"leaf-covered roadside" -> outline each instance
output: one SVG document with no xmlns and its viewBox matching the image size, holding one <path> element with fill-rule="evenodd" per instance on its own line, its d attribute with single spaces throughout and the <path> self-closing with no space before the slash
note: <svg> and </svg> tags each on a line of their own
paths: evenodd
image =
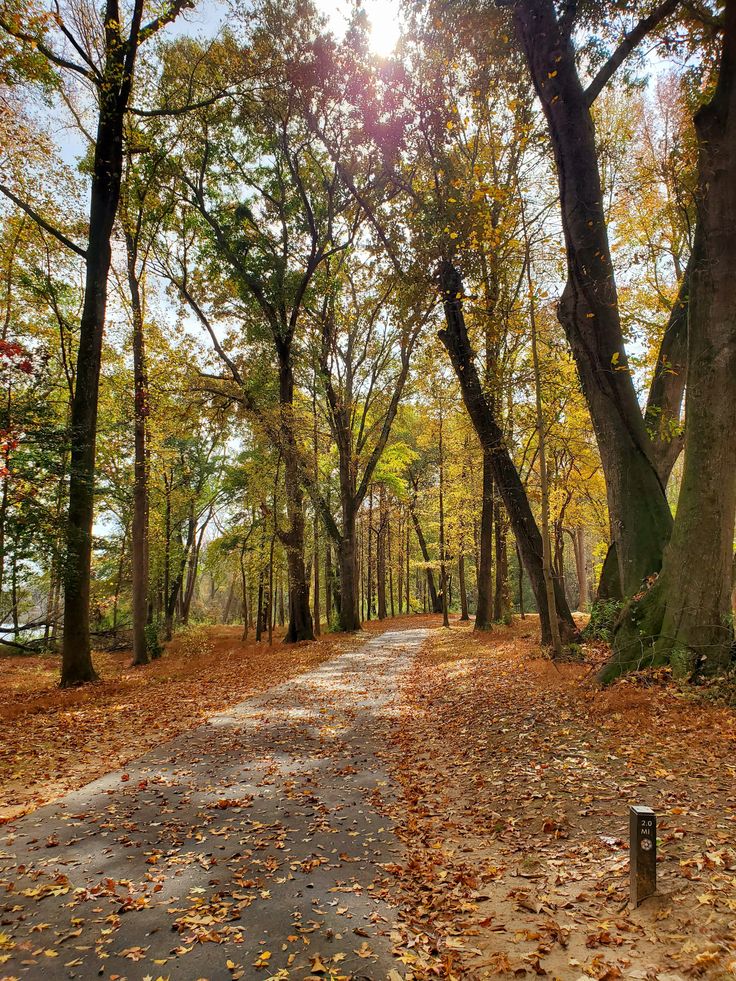
<svg viewBox="0 0 736 981">
<path fill-rule="evenodd" d="M 83 689 L 59 690 L 57 657 L 4 657 L 0 685 L 0 821 L 11 819 L 117 768 L 177 734 L 200 725 L 207 716 L 314 667 L 345 648 L 353 640 L 330 635 L 313 644 L 284 647 L 276 637 L 273 645 L 241 641 L 241 627 L 196 628 L 179 634 L 161 659 L 144 667 L 130 668 L 130 651 L 96 655 L 103 681 Z"/>
<path fill-rule="evenodd" d="M 389 807 L 406 847 L 405 859 L 388 870 L 385 889 L 396 892 L 403 908 L 401 935 L 396 937 L 396 950 L 414 978 L 460 978 L 641 979 L 728 978 L 736 974 L 736 940 L 732 929 L 736 907 L 736 812 L 735 715 L 731 709 L 696 705 L 666 687 L 625 682 L 604 693 L 585 683 L 583 665 L 561 665 L 559 670 L 538 655 L 535 624 L 522 621 L 479 638 L 466 627 L 433 633 L 407 677 L 404 694 L 407 705 L 393 728 L 391 766 L 403 789 L 403 800 Z M 628 909 L 627 811 L 634 803 L 652 805 L 659 816 L 659 894 L 634 913 Z"/>
</svg>

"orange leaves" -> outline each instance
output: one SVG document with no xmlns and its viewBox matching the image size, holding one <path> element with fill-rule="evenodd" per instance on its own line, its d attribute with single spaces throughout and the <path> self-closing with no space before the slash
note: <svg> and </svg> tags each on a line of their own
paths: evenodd
<svg viewBox="0 0 736 981">
<path fill-rule="evenodd" d="M 120 956 L 124 957 L 137 962 L 145 959 L 149 947 L 133 946 L 120 951 Z"/>
<path fill-rule="evenodd" d="M 719 977 L 735 959 L 732 942 L 717 948 L 736 910 L 735 851 L 727 839 L 736 821 L 736 798 L 724 794 L 723 769 L 736 747 L 733 713 L 706 722 L 703 707 L 685 704 L 659 690 L 624 683 L 603 695 L 580 686 L 584 666 L 564 665 L 559 675 L 538 658 L 531 625 L 518 622 L 481 639 L 460 626 L 448 637 L 434 633 L 409 678 L 404 693 L 404 711 L 393 732 L 393 775 L 402 785 L 402 803 L 391 812 L 409 852 L 406 860 L 390 868 L 406 911 L 406 927 L 395 939 L 395 953 L 419 977 L 533 977 L 610 980 L 644 978 L 649 967 L 666 976 Z M 628 851 L 624 835 L 627 804 L 642 799 L 661 809 L 662 858 L 660 875 L 667 902 L 651 901 L 633 915 L 627 911 Z M 702 774 L 695 794 L 690 780 L 693 773 Z M 699 942 L 682 944 L 695 928 Z"/>
<path fill-rule="evenodd" d="M 209 808 L 222 810 L 229 809 L 239 809 L 251 807 L 254 799 L 252 795 L 242 798 L 230 799 L 232 798 L 224 798 L 208 805 Z"/>
</svg>

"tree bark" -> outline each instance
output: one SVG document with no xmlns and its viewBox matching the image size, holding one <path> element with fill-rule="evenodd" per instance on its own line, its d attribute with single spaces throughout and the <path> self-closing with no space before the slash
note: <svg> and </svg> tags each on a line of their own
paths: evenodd
<svg viewBox="0 0 736 981">
<path fill-rule="evenodd" d="M 591 415 L 605 473 L 610 516 L 623 594 L 634 595 L 646 578 L 660 569 L 663 550 L 672 529 L 672 520 L 629 368 L 620 325 L 618 301 L 605 218 L 594 128 L 588 100 L 579 77 L 570 33 L 559 23 L 553 0 L 521 0 L 514 7 L 515 26 L 546 118 L 557 167 L 563 229 L 567 250 L 568 278 L 557 313 L 568 338 Z"/>
<path fill-rule="evenodd" d="M 693 252 L 690 256 L 660 346 L 657 363 L 650 387 L 645 414 L 645 424 L 651 441 L 652 457 L 662 484 L 666 488 L 673 467 L 682 449 L 684 440 L 680 419 L 687 375 L 687 361 L 689 298 L 692 270 L 697 258 Z"/>
<path fill-rule="evenodd" d="M 478 595 L 474 630 L 485 631 L 492 629 L 493 621 L 493 538 L 494 499 L 493 484 L 493 462 L 491 450 L 483 450 L 483 458 L 482 495 L 477 586 Z"/>
<path fill-rule="evenodd" d="M 124 107 L 118 104 L 117 87 L 110 78 L 108 93 L 104 97 L 100 113 L 94 157 L 85 281 L 85 292 L 80 329 L 71 425 L 71 454 L 66 554 L 64 584 L 64 629 L 62 653 L 61 687 L 70 687 L 98 679 L 91 658 L 90 625 L 89 615 L 98 395 L 107 294 L 107 283 L 111 260 L 110 239 L 119 198 L 123 153 L 123 123 Z M 109 56 L 106 71 L 119 70 L 118 59 Z"/>
<path fill-rule="evenodd" d="M 241 605 L 241 610 L 243 626 L 243 630 L 241 640 L 244 641 L 248 639 L 249 625 L 248 592 L 244 556 L 245 558 L 245 545 L 240 550 L 239 560 L 242 596 Z"/>
<path fill-rule="evenodd" d="M 143 309 L 139 280 L 136 268 L 136 243 L 133 235 L 126 230 L 127 268 L 133 326 L 132 345 L 133 355 L 134 407 L 134 463 L 133 508 L 131 540 L 132 582 L 132 631 L 133 665 L 141 665 L 149 662 L 146 635 L 149 566 L 148 527 L 148 494 L 146 434 L 148 411 L 148 386 L 146 366 Z"/>
<path fill-rule="evenodd" d="M 304 555 L 305 529 L 304 502 L 298 451 L 293 426 L 294 385 L 291 343 L 277 342 L 279 360 L 280 446 L 283 457 L 286 506 L 289 527 L 287 531 L 279 531 L 279 537 L 286 550 L 289 593 L 289 622 L 284 641 L 290 643 L 314 639 L 314 633 Z"/>
<path fill-rule="evenodd" d="M 324 587 L 325 615 L 327 623 L 329 629 L 332 623 L 333 615 L 333 606 L 332 583 L 333 576 L 332 553 L 332 548 L 330 540 L 326 539 L 325 543 L 324 576 L 325 582 Z"/>
<path fill-rule="evenodd" d="M 532 277 L 532 261 L 525 217 L 522 204 L 522 218 L 526 243 L 526 272 L 529 295 L 532 357 L 535 387 L 535 399 L 541 504 L 542 565 L 551 636 L 552 656 L 556 658 L 562 655 L 562 643 L 556 606 L 555 585 L 553 578 L 551 551 L 549 507 L 549 490 L 546 445 L 546 431 L 543 410 L 540 367 L 538 351 L 534 287 Z M 497 516 L 497 557 L 498 551 L 499 521 Z M 500 576 L 497 559 L 497 588 Z"/>
<path fill-rule="evenodd" d="M 458 558 L 458 572 L 461 612 L 460 621 L 469 621 L 469 614 L 467 592 L 465 573 L 465 555 L 461 552 Z"/>
<path fill-rule="evenodd" d="M 403 521 L 400 510 L 398 515 L 396 535 L 398 539 L 397 556 L 397 583 L 398 605 L 398 613 L 400 617 L 403 612 L 404 571 L 404 557 L 405 537 L 403 533 Z"/>
<path fill-rule="evenodd" d="M 585 612 L 590 608 L 590 595 L 588 581 L 586 549 L 585 530 L 582 526 L 578 526 L 573 533 L 574 552 L 575 556 L 577 581 L 578 581 L 578 611 Z"/>
<path fill-rule="evenodd" d="M 338 626 L 341 631 L 350 632 L 359 630 L 361 625 L 360 604 L 360 580 L 358 564 L 356 517 L 352 499 L 345 494 L 341 496 L 342 510 L 342 527 L 341 538 L 338 545 L 338 555 L 340 586 L 338 617 Z"/>
<path fill-rule="evenodd" d="M 524 601 L 523 578 L 524 569 L 519 548 L 516 544 L 516 549 L 519 577 L 519 607 L 520 617 L 523 621 L 526 617 Z"/>
<path fill-rule="evenodd" d="M 442 613 L 441 597 L 438 595 L 434 578 L 433 571 L 430 567 L 430 558 L 426 542 L 421 527 L 416 509 L 416 499 L 417 489 L 415 484 L 414 491 L 414 495 L 411 500 L 409 506 L 412 521 L 417 539 L 426 568 L 426 583 L 432 613 Z"/>
<path fill-rule="evenodd" d="M 379 486 L 378 528 L 376 538 L 376 572 L 377 594 L 377 613 L 379 621 L 385 619 L 387 615 L 386 588 L 387 565 L 386 560 L 387 515 L 385 486 Z"/>
<path fill-rule="evenodd" d="M 406 568 L 405 582 L 406 596 L 406 611 L 407 615 L 411 613 L 410 593 L 411 589 L 410 578 L 410 525 L 408 519 L 406 522 L 406 550 L 405 554 Z"/>
<path fill-rule="evenodd" d="M 485 453 L 490 455 L 494 481 L 505 507 L 534 592 L 541 623 L 542 643 L 549 644 L 552 638 L 548 606 L 544 582 L 542 555 L 543 551 L 542 540 L 521 480 L 506 445 L 503 433 L 492 412 L 481 385 L 467 332 L 462 307 L 463 286 L 458 272 L 450 262 L 443 261 L 440 268 L 440 283 L 443 294 L 446 328 L 438 333 L 448 352 L 461 388 L 465 405 Z M 555 582 L 555 595 L 560 634 L 565 641 L 578 634 L 564 595 Z"/>
<path fill-rule="evenodd" d="M 508 583 L 508 553 L 506 537 L 506 521 L 502 513 L 500 502 L 497 500 L 494 509 L 495 563 L 495 576 L 493 606 L 493 612 L 494 620 L 498 622 L 508 622 L 510 617 L 510 601 Z"/>
<path fill-rule="evenodd" d="M 371 621 L 373 613 L 373 539 L 374 535 L 373 520 L 373 491 L 371 487 L 369 497 L 367 528 L 367 548 L 366 599 L 366 619 Z"/>
<path fill-rule="evenodd" d="M 313 612 L 314 630 L 315 636 L 321 636 L 320 586 L 320 573 L 319 550 L 320 537 L 319 532 L 319 514 L 315 506 L 313 518 L 313 549 L 314 553 L 313 570 L 314 579 Z M 313 412 L 313 448 L 315 477 L 317 481 L 319 472 L 319 453 L 317 419 L 317 407 L 316 384 L 315 380 L 312 408 Z"/>
<path fill-rule="evenodd" d="M 733 272 L 736 261 L 736 0 L 727 0 L 719 77 L 713 99 L 696 114 L 699 155 L 696 244 L 691 283 L 685 447 L 682 481 L 672 536 L 666 550 L 661 573 L 644 595 L 627 605 L 614 635 L 614 656 L 601 672 L 603 682 L 635 666 L 671 662 L 675 673 L 688 676 L 698 669 L 711 674 L 724 668 L 732 659 L 733 629 L 730 604 L 736 496 L 736 283 Z"/>
<path fill-rule="evenodd" d="M 182 546 L 182 553 L 177 571 L 170 585 L 168 593 L 165 597 L 165 638 L 168 642 L 172 639 L 174 618 L 177 606 L 180 601 L 183 581 L 189 555 L 195 540 L 196 524 L 192 505 L 190 509 L 190 514 L 187 520 L 187 540 Z"/>
<path fill-rule="evenodd" d="M 123 162 L 123 128 L 131 87 L 143 7 L 142 0 L 136 0 L 127 44 L 121 37 L 121 19 L 117 0 L 107 0 L 105 15 L 106 47 L 103 74 L 98 88 L 100 104 L 92 169 L 88 243 L 85 255 L 85 290 L 81 317 L 71 421 L 71 450 L 66 559 L 64 567 L 64 631 L 62 651 L 61 687 L 75 686 L 97 679 L 91 655 L 89 614 L 98 399 L 103 337 L 106 313 L 107 284 L 111 260 L 111 237 L 119 200 Z"/>
<path fill-rule="evenodd" d="M 394 579 L 393 577 L 393 557 L 392 546 L 391 523 L 391 514 L 390 509 L 387 512 L 387 553 L 388 565 L 389 587 L 389 594 L 390 614 L 392 618 L 396 616 L 395 607 Z"/>
<path fill-rule="evenodd" d="M 443 418 L 440 412 L 439 437 L 439 541 L 440 563 L 441 593 L 441 607 L 444 627 L 449 627 L 448 604 L 448 585 L 445 531 L 444 496 L 444 455 L 443 432 Z"/>
</svg>

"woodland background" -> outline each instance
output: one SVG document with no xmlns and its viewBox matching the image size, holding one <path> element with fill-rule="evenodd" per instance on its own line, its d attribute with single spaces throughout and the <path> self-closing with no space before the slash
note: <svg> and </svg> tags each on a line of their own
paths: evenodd
<svg viewBox="0 0 736 981">
<path fill-rule="evenodd" d="M 159 10 L 73 0 L 52 7 L 2 0 L 2 119 L 0 619 L 5 646 L 17 652 L 61 651 L 64 685 L 95 678 L 91 648 L 132 644 L 136 664 L 159 655 L 161 642 L 190 622 L 240 623 L 258 639 L 282 628 L 290 642 L 408 612 L 474 614 L 476 630 L 539 610 L 543 642 L 557 654 L 581 641 L 570 610 L 593 611 L 591 631 L 615 646 L 608 674 L 669 660 L 685 676 L 727 667 L 732 642 L 734 321 L 729 299 L 732 235 L 717 224 L 732 204 L 727 164 L 733 81 L 731 3 L 599 4 L 419 2 L 404 6 L 402 38 L 392 58 L 373 52 L 366 11 L 353 7 L 341 36 L 309 2 L 233 2 L 222 20 L 186 25 L 193 4 L 176 0 Z M 718 121 L 718 137 L 703 138 L 705 106 Z"/>
</svg>

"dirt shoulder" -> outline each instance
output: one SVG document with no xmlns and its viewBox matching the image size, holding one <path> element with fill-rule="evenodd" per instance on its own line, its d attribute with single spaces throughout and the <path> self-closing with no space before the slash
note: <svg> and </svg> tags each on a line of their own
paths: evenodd
<svg viewBox="0 0 736 981">
<path fill-rule="evenodd" d="M 480 978 L 638 979 L 731 978 L 736 974 L 736 716 L 732 710 L 694 704 L 672 688 L 625 681 L 602 693 L 585 681 L 586 667 L 565 664 L 558 670 L 538 655 L 536 623 L 531 619 L 478 638 L 467 625 L 433 631 L 405 681 L 403 710 L 393 729 L 391 769 L 403 788 L 403 799 L 392 810 L 407 849 L 406 860 L 390 870 L 404 914 L 396 949 L 413 977 Z M 646 803 L 658 813 L 660 894 L 632 913 L 628 907 L 628 806 Z"/>
<path fill-rule="evenodd" d="M 59 690 L 59 657 L 2 657 L 0 675 L 0 822 L 26 813 L 121 766 L 180 733 L 198 726 L 210 715 L 314 667 L 360 641 L 360 637 L 326 635 L 314 643 L 284 646 L 276 636 L 272 645 L 241 640 L 241 627 L 194 628 L 175 637 L 160 660 L 144 667 L 130 668 L 131 652 L 95 653 L 94 660 L 102 681 L 79 689 Z"/>
</svg>

